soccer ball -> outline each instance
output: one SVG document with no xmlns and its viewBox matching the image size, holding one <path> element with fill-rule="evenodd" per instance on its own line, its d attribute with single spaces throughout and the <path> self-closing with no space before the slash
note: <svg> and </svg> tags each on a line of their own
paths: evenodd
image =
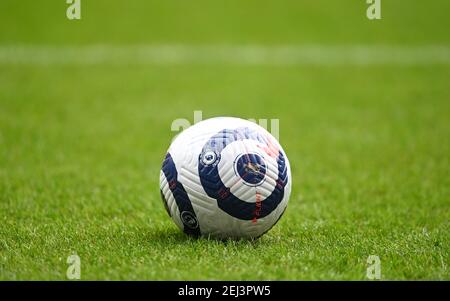
<svg viewBox="0 0 450 301">
<path fill-rule="evenodd" d="M 203 235 L 218 238 L 256 238 L 264 234 L 276 224 L 286 209 L 291 190 L 291 173 L 288 159 L 278 141 L 266 130 L 253 122 L 237 118 L 227 117 L 219 117 L 202 121 L 190 127 L 178 135 L 170 146 L 163 163 L 160 175 L 160 189 L 163 202 L 168 213 L 178 227 L 186 233 L 195 236 Z"/>
</svg>

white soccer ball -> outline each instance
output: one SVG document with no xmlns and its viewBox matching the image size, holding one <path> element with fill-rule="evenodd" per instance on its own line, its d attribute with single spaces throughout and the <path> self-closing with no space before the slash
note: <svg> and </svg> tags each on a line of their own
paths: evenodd
<svg viewBox="0 0 450 301">
<path fill-rule="evenodd" d="M 278 141 L 266 130 L 253 122 L 237 118 L 227 117 L 217 117 L 200 122 L 190 127 L 177 136 L 171 145 L 164 160 L 160 175 L 160 186 L 161 194 L 166 210 L 178 227 L 188 234 L 209 236 L 219 238 L 256 238 L 264 234 L 276 224 L 286 209 L 291 190 L 291 173 L 288 159 Z"/>
</svg>

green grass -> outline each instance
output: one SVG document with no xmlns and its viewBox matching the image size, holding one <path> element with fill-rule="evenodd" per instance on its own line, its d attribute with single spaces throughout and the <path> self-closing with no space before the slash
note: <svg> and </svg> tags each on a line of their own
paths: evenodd
<svg viewBox="0 0 450 301">
<path fill-rule="evenodd" d="M 290 65 L 270 66 L 184 63 L 178 65 L 126 64 L 17 64 L 0 62 L 0 134 L 0 280 L 66 280 L 67 257 L 75 252 L 81 259 L 82 280 L 99 279 L 303 279 L 366 279 L 367 257 L 375 254 L 381 258 L 382 279 L 450 279 L 450 174 L 450 115 L 450 64 L 416 65 Z M 179 9 L 180 1 L 155 2 L 144 10 L 135 3 L 127 12 L 122 4 L 111 1 L 97 1 L 87 4 L 95 19 L 86 13 L 78 26 L 64 19 L 64 11 L 46 2 L 41 8 L 36 2 L 2 1 L 0 12 L 0 45 L 50 45 L 109 44 L 122 45 L 172 43 L 209 44 L 224 43 L 295 44 L 304 43 L 341 44 L 450 45 L 445 28 L 448 1 L 430 1 L 429 11 L 422 10 L 423 1 L 402 1 L 411 8 L 385 3 L 386 14 L 378 27 L 364 18 L 364 1 L 356 6 L 348 1 L 345 9 L 330 0 L 326 5 L 286 1 L 289 9 L 268 0 L 258 14 L 255 2 L 249 2 L 237 11 L 241 1 L 222 6 L 199 2 L 203 12 L 197 7 Z M 280 118 L 281 141 L 292 164 L 293 191 L 286 214 L 272 230 L 257 241 L 221 241 L 190 238 L 181 233 L 165 212 L 159 194 L 159 169 L 173 134 L 169 128 L 175 118 L 192 118 L 193 110 L 203 110 L 203 118 L 231 115 L 246 118 Z M 38 17 L 38 12 L 51 15 L 61 13 L 59 17 Z M 235 20 L 241 20 L 242 30 L 237 30 Z M 148 36 L 141 28 L 148 24 Z M 220 26 L 208 27 L 215 20 Z"/>
</svg>

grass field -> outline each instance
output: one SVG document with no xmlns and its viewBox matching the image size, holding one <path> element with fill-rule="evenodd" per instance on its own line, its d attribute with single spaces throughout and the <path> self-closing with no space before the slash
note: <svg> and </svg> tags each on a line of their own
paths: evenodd
<svg viewBox="0 0 450 301">
<path fill-rule="evenodd" d="M 0 280 L 65 280 L 68 256 L 75 253 L 81 257 L 81 280 L 106 279 L 216 279 L 365 280 L 368 255 L 380 256 L 382 279 L 450 279 L 450 123 L 450 36 L 449 1 L 382 1 L 382 20 L 370 21 L 365 17 L 366 1 L 127 1 L 82 1 L 82 20 L 68 21 L 65 16 L 66 1 L 0 1 Z M 193 110 L 203 110 L 203 118 L 232 115 L 244 118 L 280 118 L 280 141 L 291 161 L 294 187 L 286 214 L 270 232 L 257 241 L 220 241 L 190 238 L 182 234 L 166 214 L 159 195 L 159 169 L 173 134 L 169 129 L 174 118 L 193 119 Z M 289 55 L 277 54 L 277 49 L 290 49 Z M 165 56 L 164 48 L 174 55 Z"/>
</svg>

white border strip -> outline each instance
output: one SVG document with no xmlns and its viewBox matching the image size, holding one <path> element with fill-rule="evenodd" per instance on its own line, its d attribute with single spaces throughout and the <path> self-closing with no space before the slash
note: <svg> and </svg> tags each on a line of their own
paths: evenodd
<svg viewBox="0 0 450 301">
<path fill-rule="evenodd" d="M 113 64 L 117 65 L 132 64 L 172 65 L 191 64 L 224 64 L 247 65 L 369 65 L 393 64 L 398 65 L 426 65 L 431 64 L 450 65 L 450 46 L 373 46 L 369 45 L 353 46 L 299 45 L 283 46 L 271 46 L 251 45 L 243 46 L 221 45 L 157 45 L 123 46 L 100 45 L 90 46 L 44 46 L 0 45 L 0 64 L 30 64 L 34 65 L 75 64 L 85 65 L 100 64 Z"/>
</svg>

